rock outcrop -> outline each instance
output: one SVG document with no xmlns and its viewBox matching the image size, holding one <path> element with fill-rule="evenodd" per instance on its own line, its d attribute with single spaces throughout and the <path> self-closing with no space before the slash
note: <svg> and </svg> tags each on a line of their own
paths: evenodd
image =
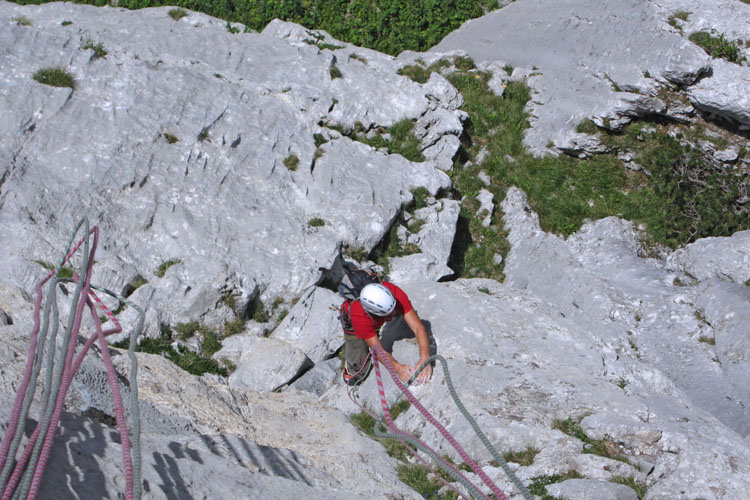
<svg viewBox="0 0 750 500">
<path fill-rule="evenodd" d="M 352 424 L 348 416 L 361 410 L 347 395 L 336 354 L 342 343 L 332 288 L 344 248 L 364 255 L 391 234 L 420 252 L 390 260 L 391 275 L 406 291 L 427 326 L 462 401 L 499 452 L 536 450 L 532 464 L 509 464 L 525 485 L 543 476 L 580 475 L 547 487 L 548 494 L 571 498 L 637 498 L 622 478 L 648 488 L 642 500 L 736 500 L 750 493 L 750 398 L 747 233 L 698 241 L 662 259 L 644 258 L 634 225 L 615 217 L 589 222 L 567 239 L 544 232 L 520 189 L 510 189 L 502 202 L 485 189 L 476 193 L 491 225 L 502 207 L 511 250 L 504 262 L 506 283 L 482 279 L 447 281 L 460 204 L 446 196 L 465 118 L 461 95 L 438 73 L 419 85 L 397 71 L 420 56 L 428 64 L 466 52 L 494 76 L 491 85 L 499 95 L 508 79 L 527 79 L 535 93 L 530 106 L 534 119 L 526 144 L 541 154 L 551 139 L 558 150 L 587 153 L 603 146 L 574 127 L 585 117 L 613 130 L 644 113 L 689 118 L 690 104 L 678 109 L 654 96 L 662 84 L 686 85 L 693 107 L 742 122 L 743 112 L 708 106 L 701 92 L 716 83 L 718 95 L 737 81 L 665 20 L 689 0 L 570 2 L 551 10 L 542 0 L 516 2 L 466 25 L 426 55 L 407 53 L 395 58 L 350 45 L 291 23 L 274 21 L 261 33 L 233 33 L 240 28 L 195 12 L 174 21 L 167 7 L 134 11 L 60 3 L 26 7 L 0 2 L 0 229 L 6 251 L 0 265 L 0 431 L 4 431 L 27 356 L 34 286 L 60 258 L 75 223 L 86 215 L 103 231 L 93 280 L 146 307 L 146 334 L 156 337 L 163 326 L 197 321 L 221 331 L 237 318 L 265 312 L 225 343 L 213 357 L 236 367 L 230 377 L 189 375 L 162 357 L 138 352 L 144 490 L 149 498 L 357 498 L 397 500 L 423 498 L 400 481 L 396 461 Z M 40 498 L 117 498 L 123 493 L 121 445 L 112 425 L 113 406 L 103 363 L 94 350 L 74 380 Z M 513 500 L 522 498 L 451 401 L 442 364 L 437 364 L 432 382 L 413 391 Z M 414 162 L 356 140 L 356 133 L 375 134 L 404 119 L 412 121 L 426 161 Z M 395 423 L 456 460 L 456 451 L 411 407 Z M 60 66 L 75 77 L 75 88 L 45 86 L 32 78 L 36 70 Z M 398 360 L 410 363 L 417 360 L 417 346 L 408 339 L 383 338 Z M 375 372 L 358 390 L 357 402 L 380 408 Z M 417 187 L 429 192 L 425 206 L 404 215 Z M 128 375 L 129 357 L 111 348 L 121 380 Z M 127 329 L 134 324 L 135 312 L 127 308 L 117 315 Z M 563 432 L 566 422 L 577 424 L 588 442 Z M 592 454 L 592 441 L 604 442 L 610 454 Z M 683 28 L 705 29 L 697 14 Z M 750 8 L 735 0 L 732 13 Z M 747 66 L 731 67 L 742 79 Z M 61 311 L 71 299 L 60 294 Z"/>
<path fill-rule="evenodd" d="M 532 90 L 532 98 L 527 108 L 532 116 L 525 143 L 534 154 L 546 154 L 560 150 L 574 155 L 602 152 L 602 145 L 591 136 L 576 132 L 576 127 L 585 119 L 590 119 L 603 128 L 617 130 L 636 117 L 662 115 L 683 119 L 684 111 L 681 103 L 666 103 L 659 98 L 660 88 L 686 87 L 691 103 L 699 109 L 745 127 L 750 126 L 750 106 L 746 91 L 750 68 L 712 58 L 686 38 L 693 32 L 707 30 L 717 36 L 725 33 L 730 41 L 737 41 L 740 52 L 750 52 L 743 42 L 750 38 L 748 24 L 738 20 L 750 16 L 750 6 L 731 0 L 699 4 L 684 0 L 571 2 L 551 7 L 542 0 L 531 0 L 511 4 L 481 18 L 469 21 L 430 50 L 437 53 L 461 49 L 477 61 L 500 62 L 515 67 L 532 68 L 528 82 Z M 689 13 L 687 22 L 675 20 L 674 13 Z M 680 29 L 670 26 L 669 21 L 679 24 Z"/>
</svg>

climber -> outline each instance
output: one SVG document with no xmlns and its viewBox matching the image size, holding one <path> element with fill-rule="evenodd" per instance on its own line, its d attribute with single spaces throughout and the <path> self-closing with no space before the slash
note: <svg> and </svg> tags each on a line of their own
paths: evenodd
<svg viewBox="0 0 750 500">
<path fill-rule="evenodd" d="M 362 288 L 358 299 L 345 301 L 341 306 L 342 321 L 345 337 L 345 359 L 343 377 L 347 385 L 353 386 L 362 382 L 369 374 L 372 363 L 367 351 L 374 346 L 382 346 L 378 330 L 386 323 L 390 323 L 382 330 L 390 332 L 407 328 L 411 330 L 416 338 L 420 354 L 418 363 L 414 366 L 399 363 L 384 349 L 401 380 L 407 382 L 417 370 L 430 356 L 430 345 L 427 331 L 405 292 L 394 284 L 384 281 L 377 283 L 370 283 Z M 414 383 L 418 385 L 428 382 L 432 373 L 432 366 L 428 365 L 418 376 Z"/>
</svg>

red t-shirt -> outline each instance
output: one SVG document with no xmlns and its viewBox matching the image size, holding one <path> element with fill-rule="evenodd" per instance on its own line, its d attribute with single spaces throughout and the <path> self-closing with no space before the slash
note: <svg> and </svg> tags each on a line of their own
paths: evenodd
<svg viewBox="0 0 750 500">
<path fill-rule="evenodd" d="M 396 300 L 396 305 L 394 310 L 388 317 L 370 316 L 363 308 L 359 300 L 353 301 L 348 308 L 354 332 L 357 337 L 364 340 L 377 335 L 377 331 L 386 321 L 390 321 L 397 313 L 402 314 L 406 314 L 414 309 L 405 292 L 397 286 L 388 282 L 382 282 L 382 285 L 392 292 Z"/>
</svg>

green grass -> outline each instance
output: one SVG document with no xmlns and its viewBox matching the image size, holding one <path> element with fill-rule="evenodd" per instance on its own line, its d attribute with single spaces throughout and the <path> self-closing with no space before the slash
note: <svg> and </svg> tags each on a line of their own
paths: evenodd
<svg viewBox="0 0 750 500">
<path fill-rule="evenodd" d="M 322 218 L 318 217 L 314 217 L 308 221 L 308 225 L 311 227 L 321 227 L 325 225 L 325 221 Z"/>
<path fill-rule="evenodd" d="M 286 168 L 291 171 L 296 171 L 298 167 L 299 163 L 299 158 L 294 154 L 290 154 L 289 156 L 284 159 L 283 163 Z"/>
<path fill-rule="evenodd" d="M 181 263 L 183 261 L 180 259 L 174 259 L 174 258 L 166 261 L 162 261 L 154 273 L 158 277 L 163 277 L 168 269 L 174 265 Z"/>
<path fill-rule="evenodd" d="M 188 13 L 185 9 L 179 8 L 173 8 L 168 11 L 168 15 L 173 19 L 177 21 L 184 17 L 188 15 Z"/>
<path fill-rule="evenodd" d="M 522 466 L 528 466 L 533 464 L 534 458 L 541 451 L 530 446 L 526 446 L 528 447 L 524 450 L 515 452 L 511 451 L 503 453 L 503 459 L 507 462 L 513 462 L 518 464 Z"/>
<path fill-rule="evenodd" d="M 209 357 L 222 347 L 215 334 L 202 325 L 198 326 L 204 336 L 201 353 L 199 354 L 182 347 L 175 349 L 172 345 L 175 339 L 171 327 L 164 325 L 160 336 L 156 338 L 143 338 L 135 351 L 159 355 L 168 359 L 182 369 L 194 375 L 202 375 L 206 373 L 212 373 L 224 376 L 228 376 L 228 370 Z M 115 347 L 126 349 L 130 346 L 127 338 L 112 345 Z M 183 333 L 187 331 L 192 327 L 193 323 L 178 325 Z"/>
<path fill-rule="evenodd" d="M 103 47 L 102 43 L 95 43 L 90 39 L 86 39 L 83 43 L 81 47 L 84 50 L 93 50 L 95 58 L 106 58 L 107 52 Z"/>
<path fill-rule="evenodd" d="M 217 2 L 209 0 L 120 0 L 117 6 L 132 9 L 170 5 L 202 12 L 229 22 L 245 24 L 247 28 L 260 32 L 274 18 L 297 23 L 311 29 L 323 29 L 337 39 L 390 54 L 395 56 L 404 50 L 425 51 L 436 44 L 445 36 L 470 19 L 482 16 L 485 11 L 498 8 L 498 0 L 459 0 L 455 2 L 436 2 L 432 0 L 416 0 L 408 2 L 401 0 L 354 0 L 346 1 L 320 0 L 257 2 Z M 86 4 L 104 5 L 104 0 L 86 0 Z M 177 19 L 182 16 L 170 12 L 170 16 Z"/>
<path fill-rule="evenodd" d="M 33 21 L 25 16 L 19 16 L 12 19 L 15 21 L 17 25 L 22 26 L 31 26 L 33 25 Z"/>
<path fill-rule="evenodd" d="M 71 89 L 75 89 L 76 83 L 75 78 L 62 67 L 54 67 L 52 68 L 44 68 L 34 73 L 33 78 L 38 82 L 47 85 L 57 87 L 66 87 Z"/>
<path fill-rule="evenodd" d="M 611 482 L 624 485 L 629 487 L 635 491 L 637 496 L 639 500 L 643 499 L 647 493 L 648 487 L 645 482 L 639 481 L 632 477 L 617 476 L 611 479 Z"/>
<path fill-rule="evenodd" d="M 163 136 L 168 143 L 170 144 L 174 144 L 178 142 L 179 142 L 179 138 L 174 135 L 170 133 L 164 133 Z"/>
<path fill-rule="evenodd" d="M 584 444 L 583 453 L 592 454 L 628 463 L 627 458 L 620 453 L 617 444 L 613 441 L 609 439 L 594 440 L 588 437 L 580 427 L 580 423 L 584 416 L 576 418 L 559 419 L 553 420 L 552 428 L 560 431 L 583 442 Z"/>
<path fill-rule="evenodd" d="M 541 500 L 558 500 L 557 498 L 547 494 L 545 486 L 561 482 L 568 479 L 581 478 L 580 474 L 576 470 L 571 470 L 564 475 L 558 474 L 537 476 L 532 479 L 528 489 L 531 494 L 537 496 Z"/>
<path fill-rule="evenodd" d="M 714 337 L 710 337 L 701 335 L 698 340 L 700 341 L 698 342 L 706 343 L 710 345 L 714 345 L 716 344 L 716 340 Z"/>
<path fill-rule="evenodd" d="M 72 24 L 73 24 L 73 22 L 68 20 L 65 20 L 60 23 L 63 26 L 68 26 Z"/>
<path fill-rule="evenodd" d="M 734 42 L 729 40 L 721 33 L 717 38 L 704 31 L 692 33 L 688 39 L 700 46 L 713 58 L 722 58 L 734 63 L 738 64 L 742 61 L 740 49 Z"/>
<path fill-rule="evenodd" d="M 342 74 L 339 68 L 335 65 L 331 65 L 329 69 L 329 73 L 332 80 L 338 78 L 342 78 Z"/>
<path fill-rule="evenodd" d="M 523 146 L 523 134 L 528 125 L 524 108 L 530 97 L 528 88 L 521 82 L 509 82 L 503 97 L 496 96 L 487 86 L 490 74 L 458 71 L 447 76 L 448 80 L 459 89 L 464 98 L 463 110 L 470 114 L 455 167 L 451 173 L 456 199 L 462 199 L 457 235 L 449 265 L 461 277 L 485 277 L 503 281 L 503 267 L 494 264 L 494 254 L 499 254 L 505 259 L 509 246 L 499 214 L 495 214 L 493 226 L 482 227 L 476 196 L 481 189 L 489 189 L 493 193 L 496 206 L 502 202 L 509 187 L 516 186 L 526 191 L 529 204 L 538 214 L 542 230 L 566 236 L 577 231 L 586 219 L 594 220 L 614 215 L 646 226 L 644 248 L 660 246 L 674 248 L 707 236 L 728 236 L 739 230 L 750 228 L 750 211 L 741 204 L 744 176 L 732 166 L 719 171 L 710 167 L 710 160 L 700 150 L 681 143 L 681 136 L 673 137 L 662 123 L 633 122 L 619 133 L 600 130 L 588 119 L 577 126 L 579 132 L 598 133 L 611 152 L 583 159 L 566 156 L 537 158 L 528 153 Z M 671 125 L 681 130 L 680 134 L 695 144 L 711 136 L 699 125 Z M 620 151 L 629 151 L 649 175 L 625 169 L 617 156 Z M 491 187 L 487 188 L 477 177 L 481 169 L 491 177 Z M 489 152 L 480 166 L 474 159 L 482 148 Z"/>
</svg>

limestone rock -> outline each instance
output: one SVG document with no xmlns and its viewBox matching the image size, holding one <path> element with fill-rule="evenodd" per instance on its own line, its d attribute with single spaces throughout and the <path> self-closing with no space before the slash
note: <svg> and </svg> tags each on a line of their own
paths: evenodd
<svg viewBox="0 0 750 500">
<path fill-rule="evenodd" d="M 552 496 L 566 499 L 567 500 L 598 500 L 602 499 L 619 500 L 638 500 L 639 497 L 633 489 L 624 485 L 595 480 L 579 479 L 571 479 L 558 483 L 553 484 L 546 487 L 547 492 Z"/>
<path fill-rule="evenodd" d="M 313 365 L 309 358 L 299 349 L 283 341 L 270 338 L 249 337 L 245 339 L 246 347 L 240 356 L 236 370 L 229 376 L 229 385 L 237 387 L 241 387 L 258 391 L 272 391 L 290 382 Z"/>
<path fill-rule="evenodd" d="M 590 1 L 567 3 L 552 10 L 544 0 L 534 0 L 514 3 L 479 18 L 467 22 L 430 50 L 435 53 L 459 49 L 464 50 L 477 62 L 504 61 L 515 67 L 535 67 L 527 82 L 532 90 L 532 99 L 527 108 L 532 116 L 530 129 L 523 142 L 536 154 L 544 154 L 550 141 L 558 147 L 571 148 L 576 126 L 585 118 L 604 120 L 605 116 L 611 125 L 622 125 L 635 116 L 663 110 L 663 104 L 647 96 L 656 93 L 659 81 L 667 81 L 685 85 L 690 84 L 708 70 L 711 60 L 701 49 L 669 30 L 669 26 L 662 22 L 654 5 L 633 0 Z M 579 141 L 575 148 L 582 148 L 586 145 Z"/>
<path fill-rule="evenodd" d="M 301 377 L 291 384 L 288 388 L 310 393 L 316 396 L 320 396 L 326 392 L 333 384 L 336 379 L 340 377 L 341 367 L 341 361 L 337 358 L 333 358 L 328 360 L 318 363 Z"/>
<path fill-rule="evenodd" d="M 340 324 L 337 310 L 331 309 L 332 304 L 337 306 L 343 301 L 338 294 L 324 288 L 312 287 L 299 300 L 272 334 L 272 338 L 282 340 L 301 350 L 315 364 L 331 357 L 335 351 L 339 349 L 343 343 Z"/>
<path fill-rule="evenodd" d="M 721 59 L 714 59 L 712 63 L 712 70 L 711 74 L 689 87 L 687 94 L 694 106 L 705 113 L 714 114 L 733 121 L 750 128 L 750 97 L 747 91 L 750 80 L 750 67 L 741 66 Z"/>
<path fill-rule="evenodd" d="M 480 203 L 480 208 L 477 214 L 485 214 L 481 224 L 485 227 L 489 227 L 492 222 L 492 215 L 494 211 L 494 205 L 493 201 L 494 195 L 488 191 L 482 188 L 477 196 L 477 199 Z"/>
<path fill-rule="evenodd" d="M 750 231 L 740 231 L 729 237 L 715 237 L 703 238 L 671 253 L 666 260 L 666 265 L 669 270 L 685 272 L 699 280 L 717 277 L 730 280 L 739 284 L 745 284 L 750 278 Z"/>
<path fill-rule="evenodd" d="M 424 208 L 415 211 L 414 218 L 425 222 L 417 233 L 409 235 L 407 241 L 418 246 L 421 253 L 391 259 L 389 276 L 396 282 L 414 279 L 425 279 L 437 280 L 454 273 L 447 265 L 456 231 L 456 226 L 460 210 L 459 203 L 455 200 L 438 200 Z"/>
<path fill-rule="evenodd" d="M 338 42 L 342 49 L 323 50 L 304 41 L 312 36 L 302 26 L 275 21 L 261 33 L 229 33 L 225 22 L 195 12 L 177 22 L 167 15 L 169 8 L 128 10 L 59 3 L 28 7 L 6 2 L 0 4 L 0 21 L 9 28 L 0 32 L 0 85 L 9 91 L 0 94 L 3 124 L 0 128 L 1 190 L 0 233 L 17 235 L 0 266 L 0 272 L 23 289 L 31 289 L 46 270 L 35 261 L 58 262 L 75 223 L 85 214 L 95 215 L 103 237 L 95 283 L 119 292 L 141 274 L 151 287 L 134 292 L 149 305 L 145 333 L 156 337 L 162 324 L 199 320 L 216 328 L 236 316 L 221 299 L 232 294 L 240 310 L 255 299 L 267 308 L 278 297 L 290 300 L 318 280 L 318 268 L 330 266 L 342 244 L 370 249 L 382 239 L 412 188 L 425 187 L 433 194 L 450 186 L 450 180 L 440 169 L 452 163 L 455 141 L 447 140 L 424 163 L 411 163 L 399 155 L 385 155 L 330 128 L 387 127 L 403 119 L 420 120 L 431 144 L 462 130 L 461 97 L 444 78 L 422 86 L 396 73 L 401 64 L 392 57 Z M 77 79 L 75 90 L 41 85 L 31 77 L 40 68 L 62 66 Z M 82 38 L 94 39 L 108 50 L 106 58 L 92 58 L 91 50 L 80 48 Z M 32 26 L 21 26 L 11 20 L 21 15 L 33 20 Z M 343 77 L 331 79 L 330 66 L 335 63 Z M 309 226 L 316 216 L 324 221 L 323 226 Z M 161 274 L 161 266 L 175 263 Z"/>
</svg>

